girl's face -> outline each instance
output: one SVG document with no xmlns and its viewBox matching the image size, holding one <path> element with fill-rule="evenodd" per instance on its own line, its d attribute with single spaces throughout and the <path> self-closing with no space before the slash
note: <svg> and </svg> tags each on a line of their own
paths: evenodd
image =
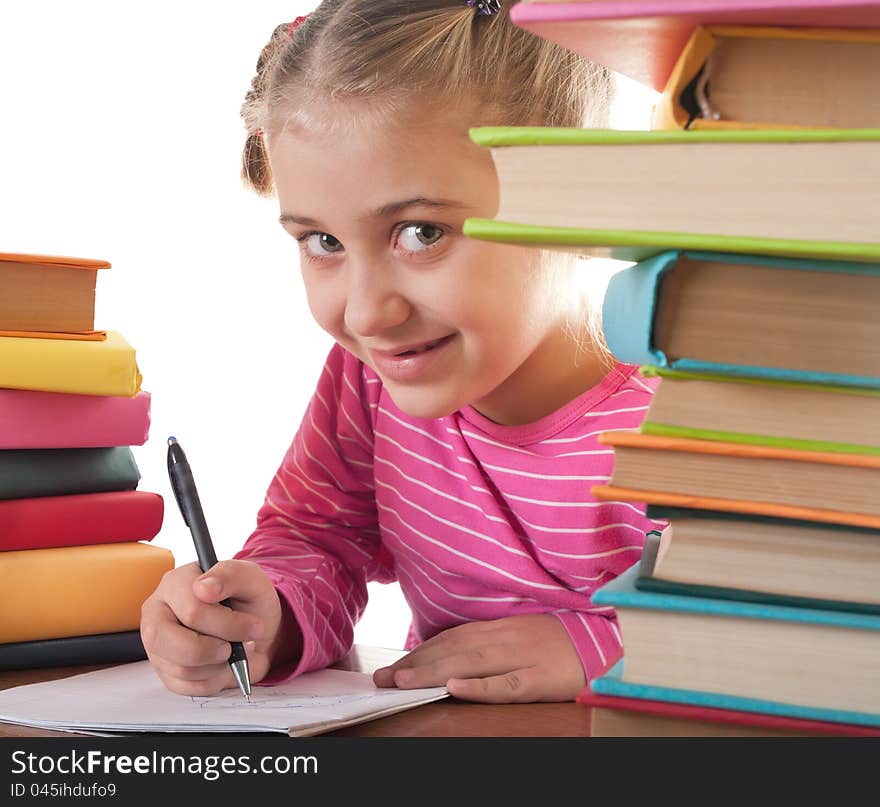
<svg viewBox="0 0 880 807">
<path fill-rule="evenodd" d="M 344 347 L 377 372 L 398 407 L 413 417 L 437 418 L 470 404 L 491 420 L 507 424 L 525 423 L 547 414 L 573 397 L 569 388 L 572 369 L 571 339 L 565 335 L 565 309 L 535 250 L 472 240 L 461 233 L 467 217 L 493 217 L 499 208 L 497 182 L 490 154 L 468 140 L 466 126 L 455 126 L 442 117 L 396 119 L 393 125 L 373 125 L 351 112 L 344 125 L 280 131 L 268 137 L 269 155 L 284 228 L 300 243 L 301 269 L 311 311 L 319 325 Z"/>
</svg>

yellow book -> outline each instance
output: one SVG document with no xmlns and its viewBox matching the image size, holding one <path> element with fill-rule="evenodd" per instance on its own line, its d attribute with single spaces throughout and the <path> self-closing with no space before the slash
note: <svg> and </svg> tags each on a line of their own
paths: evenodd
<svg viewBox="0 0 880 807">
<path fill-rule="evenodd" d="M 684 48 L 652 113 L 652 129 L 869 128 L 880 126 L 880 29 L 833 29 L 744 26 L 698 26 Z"/>
<path fill-rule="evenodd" d="M 142 542 L 120 543 L 0 552 L 0 643 L 18 642 L 135 630 L 139 628 L 141 605 L 157 586 L 165 572 L 174 568 L 174 558 L 169 550 Z"/>
<path fill-rule="evenodd" d="M 0 388 L 7 388 L 95 395 L 132 397 L 139 391 L 142 378 L 137 367 L 134 350 L 118 332 L 108 331 L 106 341 L 96 341 L 0 336 Z"/>
</svg>

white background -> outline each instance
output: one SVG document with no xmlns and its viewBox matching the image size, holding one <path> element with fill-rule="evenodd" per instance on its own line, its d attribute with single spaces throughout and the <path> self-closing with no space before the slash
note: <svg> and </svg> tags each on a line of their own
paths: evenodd
<svg viewBox="0 0 880 807">
<path fill-rule="evenodd" d="M 219 558 L 231 557 L 251 531 L 266 488 L 300 422 L 331 341 L 311 320 L 300 281 L 295 243 L 277 224 L 277 203 L 245 191 L 238 177 L 244 134 L 238 111 L 260 52 L 276 24 L 312 10 L 313 2 L 262 0 L 258 3 L 154 0 L 146 4 L 92 0 L 31 0 L 0 4 L 0 250 L 106 259 L 114 267 L 98 274 L 96 327 L 120 331 L 136 349 L 145 389 L 152 393 L 152 427 L 146 446 L 133 448 L 142 476 L 139 488 L 163 494 L 166 506 L 165 524 L 153 543 L 172 549 L 178 566 L 196 559 L 191 540 L 176 508 L 165 470 L 166 437 L 176 434 L 189 456 Z M 401 648 L 409 616 L 397 586 L 371 584 L 368 611 L 356 630 L 356 642 Z M 651 93 L 622 81 L 611 123 L 616 128 L 647 128 Z"/>
</svg>

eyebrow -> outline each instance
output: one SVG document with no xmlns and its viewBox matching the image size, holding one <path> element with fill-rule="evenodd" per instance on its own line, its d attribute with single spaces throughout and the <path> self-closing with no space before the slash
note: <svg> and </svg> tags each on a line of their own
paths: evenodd
<svg viewBox="0 0 880 807">
<path fill-rule="evenodd" d="M 468 206 L 457 201 L 438 199 L 431 199 L 424 197 L 414 197 L 408 199 L 392 202 L 379 207 L 358 218 L 360 222 L 388 217 L 408 208 L 415 206 L 433 208 L 439 210 L 457 210 L 464 209 Z M 281 224 L 293 223 L 304 226 L 317 227 L 321 226 L 319 222 L 313 219 L 288 213 L 282 213 L 278 219 Z"/>
</svg>

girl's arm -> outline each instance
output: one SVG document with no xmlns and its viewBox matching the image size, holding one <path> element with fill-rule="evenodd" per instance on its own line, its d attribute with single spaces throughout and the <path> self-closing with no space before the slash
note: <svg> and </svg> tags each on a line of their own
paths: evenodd
<svg viewBox="0 0 880 807">
<path fill-rule="evenodd" d="M 283 611 L 282 626 L 273 668 L 265 683 L 276 683 L 303 672 L 325 667 L 349 652 L 353 639 L 353 628 L 366 606 L 368 580 L 393 581 L 394 575 L 380 550 L 373 482 L 373 432 L 370 403 L 379 393 L 368 388 L 360 362 L 336 344 L 330 352 L 316 390 L 297 433 L 269 487 L 264 503 L 257 515 L 257 527 L 236 557 L 257 563 L 269 577 L 278 592 Z"/>
</svg>

